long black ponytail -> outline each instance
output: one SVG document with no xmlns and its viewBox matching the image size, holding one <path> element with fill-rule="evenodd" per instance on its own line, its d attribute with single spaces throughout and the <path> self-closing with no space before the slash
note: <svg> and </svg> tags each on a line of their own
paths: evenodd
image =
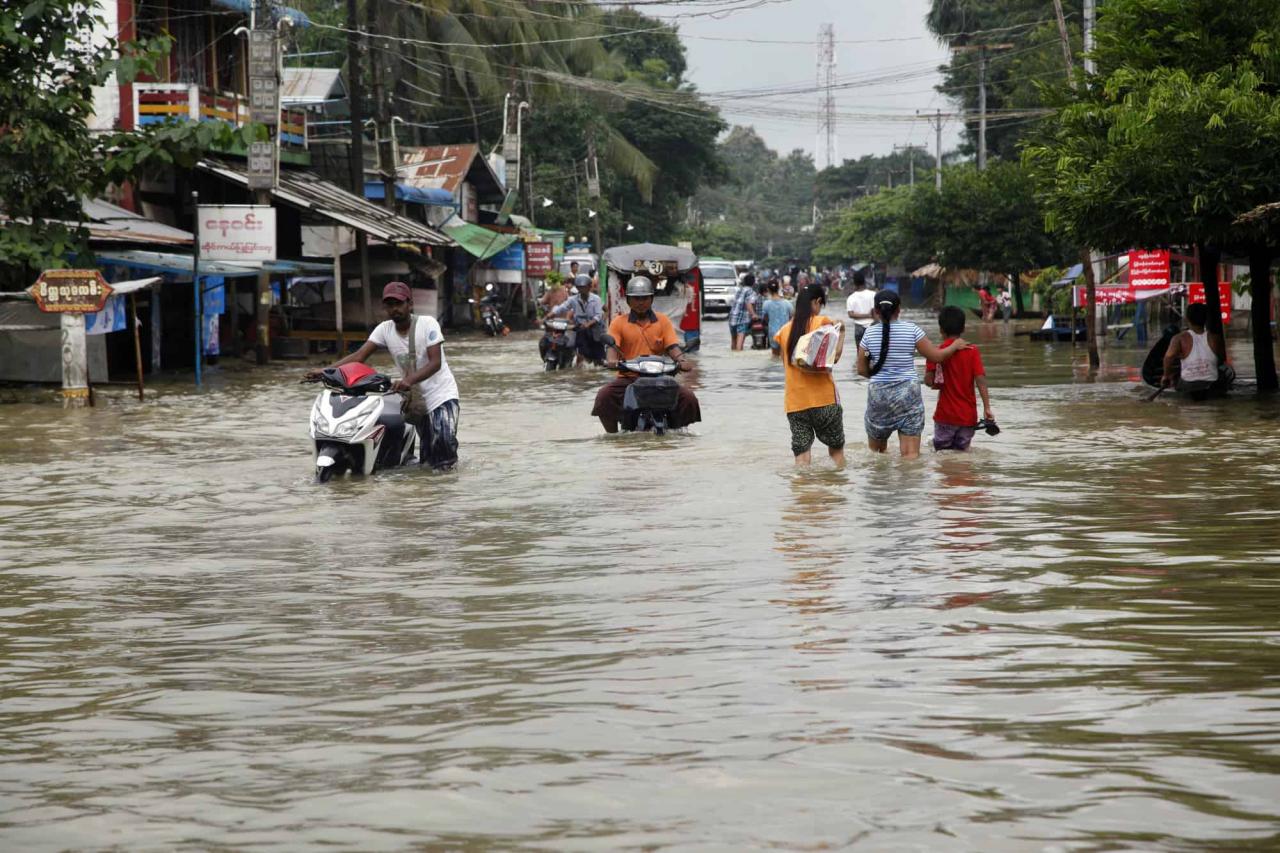
<svg viewBox="0 0 1280 853">
<path fill-rule="evenodd" d="M 812 305 L 813 299 L 819 299 L 821 305 L 826 305 L 826 291 L 819 285 L 806 285 L 796 296 L 794 315 L 792 321 L 786 349 L 786 357 L 788 361 L 792 360 L 795 349 L 800 339 L 808 332 L 811 319 L 813 315 Z"/>
<path fill-rule="evenodd" d="M 894 291 L 886 289 L 877 292 L 875 296 L 874 311 L 880 316 L 881 334 L 881 343 L 879 356 L 874 366 L 870 370 L 870 375 L 874 376 L 883 368 L 889 351 L 890 339 L 890 329 L 892 321 L 900 309 L 901 301 L 899 294 Z"/>
</svg>

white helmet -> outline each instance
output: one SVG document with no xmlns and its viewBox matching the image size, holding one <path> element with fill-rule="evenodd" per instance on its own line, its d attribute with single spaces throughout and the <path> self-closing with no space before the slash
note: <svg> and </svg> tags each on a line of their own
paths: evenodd
<svg viewBox="0 0 1280 853">
<path fill-rule="evenodd" d="M 652 280 L 645 276 L 641 275 L 635 275 L 627 282 L 625 292 L 625 297 L 651 297 L 655 295 L 655 288 Z"/>
</svg>

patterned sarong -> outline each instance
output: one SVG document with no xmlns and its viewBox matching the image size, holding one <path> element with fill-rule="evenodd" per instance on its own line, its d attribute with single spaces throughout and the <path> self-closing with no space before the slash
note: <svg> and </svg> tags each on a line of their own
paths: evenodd
<svg viewBox="0 0 1280 853">
<path fill-rule="evenodd" d="M 868 400 L 864 418 L 865 429 L 869 438 L 879 441 L 887 440 L 895 431 L 905 436 L 921 436 L 925 420 L 925 410 L 918 380 L 912 379 L 894 382 L 870 383 L 868 387 Z"/>
</svg>

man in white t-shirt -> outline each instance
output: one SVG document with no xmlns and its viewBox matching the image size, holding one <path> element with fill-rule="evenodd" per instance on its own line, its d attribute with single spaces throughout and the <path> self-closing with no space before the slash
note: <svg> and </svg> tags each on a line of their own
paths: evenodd
<svg viewBox="0 0 1280 853">
<path fill-rule="evenodd" d="M 357 351 L 335 362 L 332 367 L 354 362 L 364 362 L 379 349 L 389 352 L 402 374 L 391 390 L 405 393 L 415 383 L 425 400 L 429 413 L 426 421 L 418 426 L 420 462 L 439 470 L 451 470 L 457 463 L 457 428 L 460 412 L 458 388 L 444 356 L 442 331 L 435 318 L 428 316 L 414 317 L 411 289 L 404 282 L 392 281 L 384 287 L 382 302 L 389 319 L 379 324 Z M 409 336 L 411 328 L 414 334 L 414 351 L 417 363 L 410 363 Z M 308 378 L 318 378 L 322 369 L 308 370 Z"/>
<path fill-rule="evenodd" d="M 859 270 L 853 274 L 853 282 L 854 290 L 847 299 L 846 307 L 848 316 L 854 321 L 855 335 L 855 346 L 860 343 L 867 329 L 873 322 L 872 311 L 874 307 L 875 293 L 867 287 L 865 273 Z"/>
</svg>

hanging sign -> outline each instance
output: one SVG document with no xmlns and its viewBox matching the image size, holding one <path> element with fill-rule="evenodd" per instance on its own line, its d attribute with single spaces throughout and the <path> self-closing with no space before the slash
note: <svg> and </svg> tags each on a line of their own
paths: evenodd
<svg viewBox="0 0 1280 853">
<path fill-rule="evenodd" d="M 275 261 L 277 256 L 276 210 L 266 205 L 200 205 L 197 212 L 199 251 L 202 259 L 246 262 Z"/>
<path fill-rule="evenodd" d="M 43 272 L 36 282 L 28 291 L 33 297 L 39 310 L 48 313 L 95 313 L 102 310 L 113 290 L 105 281 L 98 270 L 49 270 Z"/>
<path fill-rule="evenodd" d="M 552 242 L 537 241 L 525 243 L 525 271 L 528 276 L 534 278 L 542 278 L 553 270 L 555 265 L 554 252 L 554 246 Z"/>
<path fill-rule="evenodd" d="M 1128 253 L 1129 278 L 1129 286 L 1136 290 L 1161 290 L 1170 286 L 1170 250 L 1136 250 Z"/>
</svg>

